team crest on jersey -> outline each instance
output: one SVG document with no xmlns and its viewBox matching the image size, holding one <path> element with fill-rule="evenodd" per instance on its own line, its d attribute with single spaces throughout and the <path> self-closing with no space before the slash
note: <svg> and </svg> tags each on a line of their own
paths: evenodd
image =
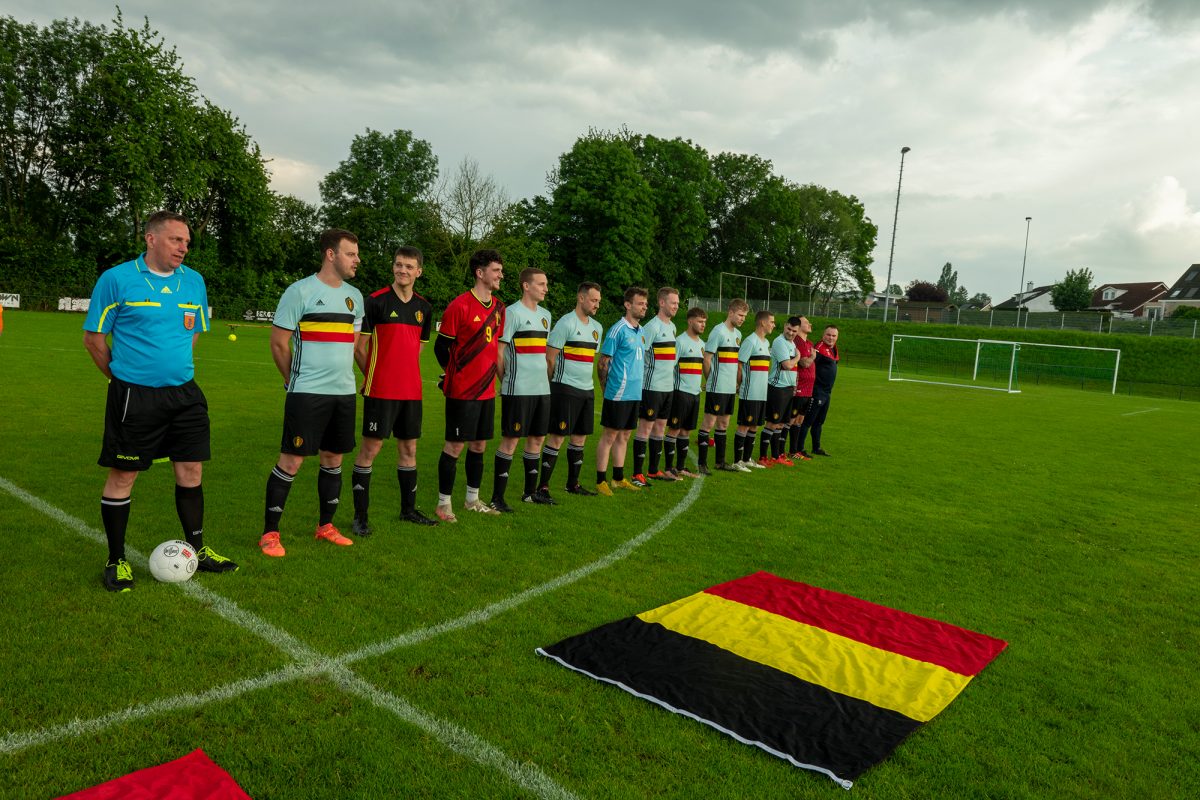
<svg viewBox="0 0 1200 800">
<path fill-rule="evenodd" d="M 349 297 L 345 297 L 345 304 L 349 311 L 353 312 L 355 307 L 353 299 Z"/>
<path fill-rule="evenodd" d="M 195 323 L 195 313 L 191 311 L 186 311 L 183 316 L 183 325 L 186 330 L 190 331 L 194 329 Z"/>
<path fill-rule="evenodd" d="M 593 340 L 598 342 L 599 336 L 598 332 L 593 330 L 592 332 Z"/>
<path fill-rule="evenodd" d="M 415 312 L 415 319 L 418 324 L 423 324 L 423 312 L 419 310 Z"/>
<path fill-rule="evenodd" d="M 542 323 L 544 329 L 548 329 L 548 323 L 547 319 L 543 318 L 541 320 L 541 325 Z"/>
<path fill-rule="evenodd" d="M 292 441 L 295 448 L 299 448 L 303 445 L 304 441 L 303 437 L 299 436 L 295 436 Z"/>
</svg>

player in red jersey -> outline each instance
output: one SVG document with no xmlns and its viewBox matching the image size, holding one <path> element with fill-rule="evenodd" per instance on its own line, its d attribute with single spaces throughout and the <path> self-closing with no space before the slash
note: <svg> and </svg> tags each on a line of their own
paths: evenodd
<svg viewBox="0 0 1200 800">
<path fill-rule="evenodd" d="M 419 359 L 424 343 L 430 340 L 432 309 L 430 303 L 414 291 L 414 284 L 423 272 L 423 254 L 417 247 L 403 246 L 396 251 L 392 267 L 394 282 L 366 297 L 363 324 L 355 343 L 355 360 L 364 376 L 362 442 L 353 470 L 354 515 L 352 533 L 362 536 L 372 533 L 368 520 L 372 466 L 386 438 L 396 436 L 398 455 L 397 476 L 401 491 L 401 520 L 421 525 L 438 524 L 416 509 L 416 443 L 421 434 L 422 414 L 422 389 Z"/>
<path fill-rule="evenodd" d="M 803 423 L 811 405 L 815 375 L 814 363 L 816 356 L 814 345 L 807 339 L 812 330 L 811 322 L 805 317 L 800 317 L 800 328 L 794 341 L 799 359 L 797 366 L 797 383 L 793 400 L 789 434 L 790 438 L 789 447 L 791 460 L 812 460 L 804 449 L 804 441 L 802 437 Z"/>
<path fill-rule="evenodd" d="M 493 293 L 499 288 L 503 275 L 503 264 L 500 254 L 494 250 L 478 250 L 470 257 L 469 266 L 474 279 L 473 288 L 452 300 L 444 313 L 435 346 L 438 362 L 445 370 L 443 388 L 446 399 L 446 421 L 445 444 L 438 464 L 439 498 L 436 514 L 443 521 L 456 522 L 451 502 L 458 457 L 466 445 L 466 509 L 496 516 L 500 513 L 478 498 L 487 441 L 493 437 L 495 396 L 499 339 L 504 327 L 504 305 Z"/>
</svg>

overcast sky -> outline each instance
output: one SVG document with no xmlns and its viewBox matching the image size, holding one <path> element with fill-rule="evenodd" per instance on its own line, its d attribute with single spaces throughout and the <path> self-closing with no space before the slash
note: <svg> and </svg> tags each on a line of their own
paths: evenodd
<svg viewBox="0 0 1200 800">
<path fill-rule="evenodd" d="M 1080 0 L 984 3 L 977 0 L 790 0 L 669 2 L 512 0 L 418 2 L 357 0 L 305 5 L 269 0 L 210 0 L 207 4 L 126 0 L 121 5 L 129 25 L 146 15 L 179 53 L 202 93 L 240 118 L 271 161 L 275 189 L 316 202 L 319 180 L 347 155 L 350 140 L 367 129 L 408 129 L 431 144 L 445 172 L 469 154 L 502 183 L 512 199 L 545 193 L 545 174 L 589 126 L 689 138 L 712 153 L 728 150 L 762 155 L 786 178 L 857 195 L 880 230 L 874 268 L 881 289 L 886 278 L 901 147 L 907 145 L 892 281 L 936 280 L 948 260 L 968 290 L 1007 299 L 1019 286 L 1027 216 L 1031 216 L 1026 279 L 1038 285 L 1054 283 L 1070 269 L 1089 267 L 1099 282 L 1175 281 L 1189 264 L 1200 261 L 1200 4 L 1186 0 L 1110 4 Z M 74 15 L 98 23 L 110 21 L 115 7 L 102 2 L 7 0 L 5 12 L 27 23 Z"/>
</svg>

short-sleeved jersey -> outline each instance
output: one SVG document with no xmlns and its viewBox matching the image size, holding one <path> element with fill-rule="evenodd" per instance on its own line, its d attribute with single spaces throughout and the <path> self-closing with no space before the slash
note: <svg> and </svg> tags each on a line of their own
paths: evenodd
<svg viewBox="0 0 1200 800">
<path fill-rule="evenodd" d="M 444 391 L 447 398 L 465 400 L 482 400 L 494 398 L 499 339 L 504 327 L 505 308 L 497 296 L 492 296 L 488 305 L 481 302 L 472 291 L 467 291 L 451 301 L 443 315 L 439 335 L 453 340 L 444 378 Z"/>
<path fill-rule="evenodd" d="M 422 387 L 419 360 L 421 344 L 429 341 L 432 327 L 432 306 L 426 299 L 415 293 L 407 302 L 403 301 L 391 285 L 373 293 L 365 299 L 365 308 L 360 334 L 370 336 L 362 394 L 375 398 L 391 400 L 422 400 Z"/>
<path fill-rule="evenodd" d="M 313 274 L 290 285 L 281 297 L 273 319 L 273 326 L 291 331 L 292 364 L 288 385 L 288 392 L 336 395 L 355 394 L 354 353 L 355 333 L 360 329 L 364 311 L 364 303 L 360 290 L 344 282 L 338 287 L 329 286 Z"/>
<path fill-rule="evenodd" d="M 837 346 L 830 347 L 823 342 L 819 342 L 816 346 L 816 360 L 814 364 L 816 372 L 813 395 L 823 395 L 827 396 L 831 394 L 837 374 L 838 364 L 840 359 Z"/>
<path fill-rule="evenodd" d="M 550 394 L 546 354 L 551 318 L 550 312 L 538 305 L 532 311 L 519 301 L 507 307 L 501 341 L 504 347 L 504 373 L 500 388 L 501 394 L 509 396 L 533 396 Z"/>
<path fill-rule="evenodd" d="M 121 381 L 149 387 L 179 386 L 194 378 L 193 349 L 194 334 L 209 330 L 208 302 L 204 280 L 198 273 L 182 265 L 166 276 L 154 274 L 142 256 L 106 270 L 100 277 L 93 290 L 83 330 L 112 335 L 110 371 Z"/>
<path fill-rule="evenodd" d="M 738 355 L 741 342 L 741 332 L 725 323 L 721 323 L 714 328 L 706 341 L 705 352 L 710 353 L 710 371 L 705 388 L 708 393 L 733 394 L 737 389 Z"/>
<path fill-rule="evenodd" d="M 599 322 L 590 317 L 583 323 L 573 310 L 559 320 L 552 328 L 547 342 L 548 346 L 559 351 L 555 361 L 552 383 L 558 383 L 585 391 L 594 391 L 594 365 L 596 353 L 600 345 L 603 329 Z"/>
<path fill-rule="evenodd" d="M 742 379 L 739 391 L 739 397 L 745 400 L 758 401 L 765 401 L 767 397 L 768 376 L 771 362 L 770 347 L 765 338 L 753 333 L 745 338 L 739 350 L 738 358 L 742 365 Z"/>
<path fill-rule="evenodd" d="M 806 367 L 798 366 L 797 371 L 796 396 L 811 397 L 815 378 L 815 364 L 810 364 Z M 800 358 L 807 359 L 812 357 L 815 351 L 813 343 L 798 336 L 794 341 L 797 348 L 797 353 Z"/>
<path fill-rule="evenodd" d="M 642 327 L 646 344 L 643 384 L 646 390 L 660 392 L 673 391 L 675 379 L 676 341 L 676 330 L 672 321 L 664 322 L 657 314 L 650 322 Z"/>
<path fill-rule="evenodd" d="M 783 362 L 793 360 L 796 356 L 797 351 L 794 341 L 789 340 L 782 334 L 772 343 L 770 352 L 771 363 L 768 381 L 769 386 L 781 388 L 794 388 L 796 382 L 797 372 L 796 364 L 790 367 L 784 366 Z"/>
<path fill-rule="evenodd" d="M 640 326 L 632 325 L 623 317 L 610 328 L 601 348 L 601 354 L 609 356 L 611 361 L 604 389 L 604 398 L 617 401 L 632 400 L 640 401 L 643 387 L 644 336 Z"/>
<path fill-rule="evenodd" d="M 700 391 L 702 382 L 704 342 L 699 337 L 693 338 L 686 331 L 676 338 L 676 364 L 674 390 L 685 394 L 698 395 Z"/>
</svg>

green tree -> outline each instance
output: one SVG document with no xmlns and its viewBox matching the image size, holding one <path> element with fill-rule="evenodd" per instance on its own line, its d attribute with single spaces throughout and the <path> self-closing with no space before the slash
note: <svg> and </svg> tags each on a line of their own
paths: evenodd
<svg viewBox="0 0 1200 800">
<path fill-rule="evenodd" d="M 988 305 L 993 301 L 990 295 L 981 292 L 971 296 L 968 301 L 968 305 L 978 308 L 982 308 Z"/>
<path fill-rule="evenodd" d="M 624 140 L 612 134 L 593 130 L 576 141 L 571 150 L 560 156 L 558 167 L 551 175 L 552 197 L 551 228 L 555 247 L 554 258 L 573 276 L 585 276 L 600 283 L 606 295 L 613 296 L 629 286 L 648 282 L 648 266 L 653 249 L 656 224 L 653 190 L 641 172 L 638 160 Z"/>
<path fill-rule="evenodd" d="M 1188 306 L 1180 306 L 1175 309 L 1170 318 L 1175 320 L 1200 319 L 1200 307 Z"/>
<path fill-rule="evenodd" d="M 406 243 L 432 250 L 438 218 L 430 195 L 438 174 L 438 163 L 429 143 L 404 130 L 396 130 L 391 135 L 368 129 L 365 134 L 353 137 L 348 157 L 322 180 L 320 187 L 326 225 L 348 229 L 359 237 L 361 283 L 366 286 L 385 285 L 392 281 L 391 262 L 396 248 Z"/>
<path fill-rule="evenodd" d="M 1068 271 L 1063 280 L 1053 285 L 1051 289 L 1051 302 L 1058 311 L 1080 311 L 1085 310 L 1090 306 L 1093 293 L 1092 281 L 1093 276 L 1090 270 L 1086 268 Z"/>
<path fill-rule="evenodd" d="M 705 292 L 716 293 L 719 273 L 724 271 L 755 275 L 759 260 L 754 245 L 759 231 L 758 212 L 762 204 L 755 205 L 773 177 L 773 163 L 756 155 L 724 152 L 711 157 L 711 171 L 719 186 L 717 192 L 709 200 L 708 212 L 710 231 L 701 253 L 702 270 L 700 276 Z"/>
</svg>

